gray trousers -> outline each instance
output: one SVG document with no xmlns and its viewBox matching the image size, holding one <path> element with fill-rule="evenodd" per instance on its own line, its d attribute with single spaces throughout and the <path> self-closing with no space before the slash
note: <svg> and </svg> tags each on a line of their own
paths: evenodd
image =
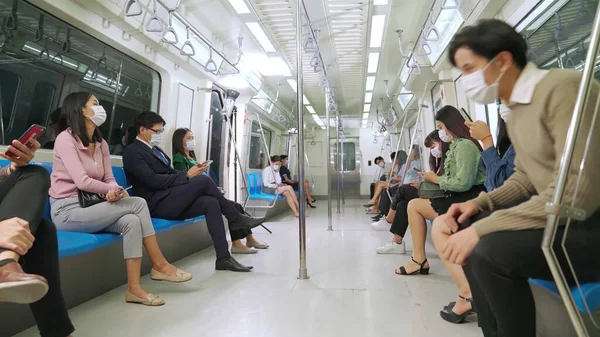
<svg viewBox="0 0 600 337">
<path fill-rule="evenodd" d="M 52 219 L 59 231 L 91 233 L 105 232 L 122 234 L 124 257 L 126 259 L 143 257 L 143 238 L 155 235 L 146 201 L 142 198 L 134 197 L 125 198 L 115 202 L 104 202 L 85 208 L 81 208 L 77 198 L 70 198 L 58 199 L 50 198 Z"/>
</svg>

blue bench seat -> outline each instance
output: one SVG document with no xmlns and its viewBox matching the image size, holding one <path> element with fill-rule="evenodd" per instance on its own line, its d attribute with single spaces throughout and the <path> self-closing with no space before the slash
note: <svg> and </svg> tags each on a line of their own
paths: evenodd
<svg viewBox="0 0 600 337">
<path fill-rule="evenodd" d="M 59 257 L 63 258 L 82 254 L 104 247 L 120 242 L 122 239 L 121 235 L 109 233 L 100 233 L 92 234 L 76 232 L 66 232 L 58 231 L 57 234 L 59 246 Z M 192 224 L 205 219 L 204 215 L 196 218 L 181 220 L 169 220 L 156 218 L 152 218 L 152 223 L 157 233 L 165 232 L 180 226 Z M 116 180 L 119 185 L 125 187 L 129 186 L 123 167 L 113 166 L 112 169 Z M 52 163 L 43 162 L 33 163 L 42 167 L 52 174 Z M 44 217 L 51 219 L 50 205 L 48 200 L 45 208 Z M 7 165 L 8 161 L 0 161 L 1 166 Z"/>
<path fill-rule="evenodd" d="M 282 195 L 277 196 L 273 194 L 264 193 L 262 190 L 263 185 L 262 174 L 261 172 L 248 172 L 247 175 L 248 186 L 250 193 L 250 200 L 264 200 L 273 203 L 276 197 L 279 200 L 283 199 Z"/>
<path fill-rule="evenodd" d="M 575 303 L 579 311 L 583 313 L 589 313 L 584 304 L 584 298 L 588 305 L 591 312 L 593 312 L 600 308 L 600 282 L 595 283 L 589 283 L 581 285 L 581 293 L 576 286 L 570 288 L 571 293 L 575 301 Z M 530 279 L 529 282 L 530 283 L 546 290 L 558 296 L 560 296 L 558 289 L 555 283 L 551 281 L 536 279 Z"/>
</svg>

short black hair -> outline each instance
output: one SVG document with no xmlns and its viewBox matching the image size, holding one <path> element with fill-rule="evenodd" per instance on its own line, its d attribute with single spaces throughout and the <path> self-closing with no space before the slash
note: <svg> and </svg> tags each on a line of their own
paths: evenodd
<svg viewBox="0 0 600 337">
<path fill-rule="evenodd" d="M 522 70 L 527 64 L 527 42 L 514 28 L 505 22 L 495 19 L 481 19 L 476 25 L 464 27 L 454 36 L 449 45 L 449 59 L 452 65 L 456 67 L 455 56 L 458 49 L 462 47 L 466 47 L 472 50 L 476 54 L 491 60 L 501 52 L 506 51 L 510 52 L 516 65 Z"/>
<path fill-rule="evenodd" d="M 274 162 L 281 161 L 281 157 L 279 155 L 275 155 L 271 157 L 271 162 Z"/>
<path fill-rule="evenodd" d="M 377 165 L 377 161 L 379 160 L 383 161 L 385 159 L 383 157 L 379 156 L 375 158 L 374 161 Z"/>
<path fill-rule="evenodd" d="M 63 108 L 59 107 L 53 111 L 50 115 L 50 122 L 53 123 L 58 123 L 61 116 L 62 110 L 62 109 Z"/>
<path fill-rule="evenodd" d="M 139 134 L 141 126 L 147 129 L 151 129 L 154 125 L 160 123 L 166 125 L 165 121 L 159 114 L 149 111 L 145 111 L 147 112 L 143 112 L 137 116 L 134 122 L 136 129 L 136 134 Z"/>
<path fill-rule="evenodd" d="M 393 161 L 394 160 L 396 156 L 396 152 L 392 152 L 390 155 L 391 160 Z"/>
<path fill-rule="evenodd" d="M 284 160 L 288 158 L 288 156 L 284 154 L 283 154 L 279 156 L 281 160 Z"/>
</svg>

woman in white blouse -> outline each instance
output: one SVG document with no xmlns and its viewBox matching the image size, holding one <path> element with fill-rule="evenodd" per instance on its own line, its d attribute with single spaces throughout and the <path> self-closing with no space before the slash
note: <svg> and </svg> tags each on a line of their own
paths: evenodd
<svg viewBox="0 0 600 337">
<path fill-rule="evenodd" d="M 283 196 L 294 214 L 297 218 L 299 215 L 299 203 L 292 186 L 288 185 L 282 183 L 281 177 L 278 171 L 281 164 L 281 157 L 276 155 L 271 157 L 271 165 L 266 167 L 262 172 L 263 186 L 263 192 L 269 194 L 274 194 L 276 193 Z"/>
</svg>

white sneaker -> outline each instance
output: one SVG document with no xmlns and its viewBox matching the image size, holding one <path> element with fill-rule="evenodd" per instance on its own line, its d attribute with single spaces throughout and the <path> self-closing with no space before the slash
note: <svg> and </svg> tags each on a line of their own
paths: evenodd
<svg viewBox="0 0 600 337">
<path fill-rule="evenodd" d="M 392 240 L 392 241 L 383 246 L 380 247 L 376 249 L 377 254 L 399 254 L 401 255 L 406 253 L 406 248 L 404 242 L 404 241 L 400 244 L 397 243 Z"/>
<path fill-rule="evenodd" d="M 384 216 L 383 218 L 376 222 L 374 222 L 371 224 L 371 228 L 374 230 L 379 231 L 389 231 L 391 227 L 391 224 L 387 222 L 387 221 Z"/>
</svg>

